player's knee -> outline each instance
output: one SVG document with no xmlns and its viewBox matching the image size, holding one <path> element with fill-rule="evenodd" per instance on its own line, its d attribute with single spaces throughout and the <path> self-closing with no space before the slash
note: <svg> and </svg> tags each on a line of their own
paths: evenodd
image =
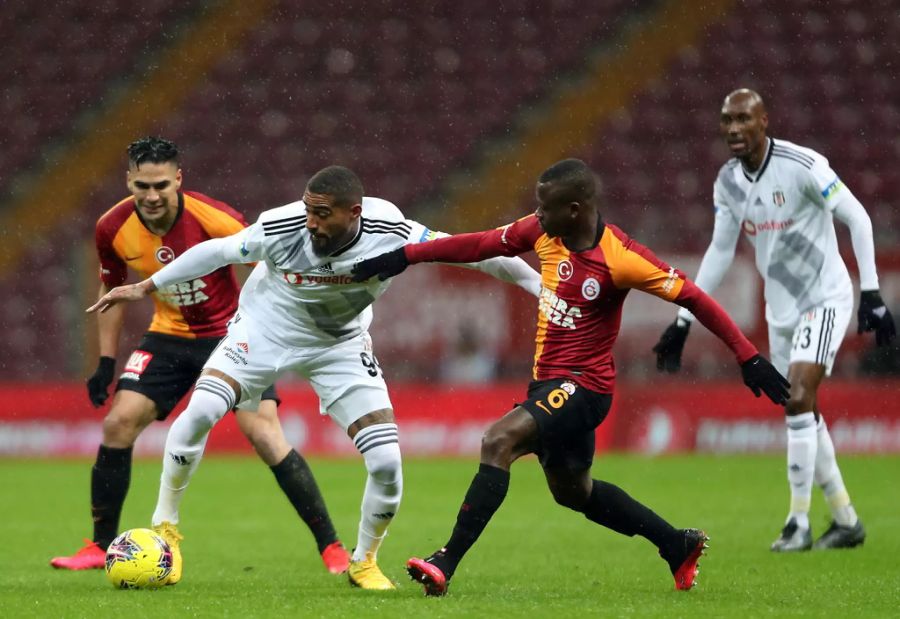
<svg viewBox="0 0 900 619">
<path fill-rule="evenodd" d="M 368 451 L 364 454 L 367 471 L 372 478 L 381 485 L 388 486 L 399 485 L 402 481 L 402 465 L 401 454 L 398 443 L 393 443 L 389 445 L 380 446 Z"/>
<path fill-rule="evenodd" d="M 807 388 L 802 383 L 797 383 L 792 386 L 789 398 L 785 404 L 785 411 L 786 415 L 791 416 L 813 411 L 815 407 L 815 390 Z"/>
<path fill-rule="evenodd" d="M 496 427 L 496 425 L 491 427 L 483 434 L 481 445 L 481 456 L 482 462 L 490 464 L 508 467 L 512 460 L 512 441 L 506 432 Z"/>
<path fill-rule="evenodd" d="M 568 489 L 566 490 L 557 490 L 552 493 L 554 499 L 557 504 L 563 507 L 577 511 L 582 511 L 588 499 L 588 496 Z"/>
<path fill-rule="evenodd" d="M 396 424 L 376 424 L 360 430 L 354 438 L 354 442 L 362 454 L 364 459 L 367 471 L 371 479 L 383 487 L 392 494 L 399 495 L 402 487 L 402 461 Z"/>
<path fill-rule="evenodd" d="M 142 420 L 139 415 L 129 414 L 125 411 L 113 409 L 107 415 L 104 419 L 102 424 L 103 434 L 103 444 L 112 447 L 118 447 L 122 448 L 132 446 L 146 424 Z"/>
<path fill-rule="evenodd" d="M 563 507 L 578 511 L 582 511 L 590 498 L 591 489 L 574 482 L 565 484 L 553 483 L 549 485 L 551 493 L 556 503 Z"/>
</svg>

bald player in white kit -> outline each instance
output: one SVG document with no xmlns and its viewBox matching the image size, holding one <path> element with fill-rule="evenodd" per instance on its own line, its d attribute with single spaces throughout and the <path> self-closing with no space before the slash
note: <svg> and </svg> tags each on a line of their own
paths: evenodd
<svg viewBox="0 0 900 619">
<path fill-rule="evenodd" d="M 895 338 L 895 324 L 879 293 L 871 220 L 863 207 L 830 167 L 827 159 L 811 149 L 767 136 L 768 117 L 763 99 L 753 90 L 739 89 L 726 96 L 721 109 L 720 128 L 733 156 L 720 170 L 714 185 L 715 218 L 712 241 L 704 256 L 695 282 L 703 291 L 712 292 L 721 281 L 733 259 L 737 241 L 742 232 L 755 249 L 755 263 L 763 279 L 771 362 L 791 382 L 791 395 L 785 407 L 787 431 L 787 472 L 791 493 L 789 513 L 781 533 L 770 548 L 777 552 L 854 547 L 863 543 L 866 533 L 853 507 L 836 460 L 834 446 L 817 404 L 817 390 L 823 378 L 831 373 L 836 354 L 849 325 L 853 309 L 853 289 L 848 271 L 839 253 L 833 219 L 848 225 L 860 276 L 861 297 L 858 312 L 858 332 L 875 331 L 878 346 L 887 345 Z M 655 347 L 658 369 L 674 372 L 680 368 L 681 354 L 693 317 L 683 308 Z M 822 488 L 833 515 L 829 529 L 813 544 L 809 516 L 813 480 Z"/>
</svg>

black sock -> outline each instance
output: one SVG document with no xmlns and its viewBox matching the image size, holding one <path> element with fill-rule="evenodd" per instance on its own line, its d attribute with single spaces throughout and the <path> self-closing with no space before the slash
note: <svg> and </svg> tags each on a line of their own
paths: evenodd
<svg viewBox="0 0 900 619">
<path fill-rule="evenodd" d="M 464 555 L 475 542 L 504 500 L 508 490 L 510 476 L 509 472 L 487 464 L 481 464 L 478 472 L 471 483 L 457 517 L 457 520 L 450 539 L 443 550 L 439 566 L 449 580 Z"/>
<path fill-rule="evenodd" d="M 276 465 L 270 467 L 278 483 L 298 514 L 308 527 L 314 536 L 320 553 L 329 545 L 337 541 L 336 533 L 314 476 L 306 461 L 296 450 L 292 449 L 284 459 Z"/>
<path fill-rule="evenodd" d="M 583 511 L 587 518 L 612 530 L 627 536 L 642 535 L 661 549 L 666 548 L 678 539 L 677 531 L 666 521 L 650 509 L 637 501 L 620 488 L 604 481 L 594 480 L 591 494 Z"/>
<path fill-rule="evenodd" d="M 132 448 L 113 448 L 100 445 L 92 471 L 91 482 L 91 508 L 94 525 L 93 541 L 104 550 L 108 547 L 118 533 L 121 512 L 128 490 L 130 482 L 132 455 Z"/>
</svg>

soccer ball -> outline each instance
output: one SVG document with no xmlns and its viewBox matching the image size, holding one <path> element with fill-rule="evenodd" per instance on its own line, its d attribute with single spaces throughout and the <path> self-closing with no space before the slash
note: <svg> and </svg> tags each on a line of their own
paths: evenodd
<svg viewBox="0 0 900 619">
<path fill-rule="evenodd" d="M 121 533 L 110 545 L 107 551 L 105 562 L 105 569 L 108 580 L 118 589 L 141 589 L 158 588 L 165 585 L 172 568 L 172 552 L 167 542 L 152 530 L 144 528 L 136 528 Z"/>
</svg>

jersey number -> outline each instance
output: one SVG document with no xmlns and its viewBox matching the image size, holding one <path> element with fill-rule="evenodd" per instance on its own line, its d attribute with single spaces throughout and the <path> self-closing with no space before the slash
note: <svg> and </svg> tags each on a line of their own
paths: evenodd
<svg viewBox="0 0 900 619">
<path fill-rule="evenodd" d="M 797 350 L 798 348 L 805 349 L 809 348 L 811 341 L 811 327 L 807 326 L 798 330 L 794 335 L 792 350 Z"/>
<path fill-rule="evenodd" d="M 561 389 L 555 389 L 547 396 L 547 403 L 555 410 L 561 408 L 569 398 L 569 393 Z M 536 400 L 535 404 L 544 410 L 547 414 L 552 415 L 552 411 L 545 406 L 542 400 Z"/>
<path fill-rule="evenodd" d="M 374 355 L 370 355 L 363 351 L 360 355 L 362 364 L 367 370 L 367 372 L 370 376 L 375 377 L 380 373 L 382 378 L 384 377 L 383 371 Z"/>
</svg>

